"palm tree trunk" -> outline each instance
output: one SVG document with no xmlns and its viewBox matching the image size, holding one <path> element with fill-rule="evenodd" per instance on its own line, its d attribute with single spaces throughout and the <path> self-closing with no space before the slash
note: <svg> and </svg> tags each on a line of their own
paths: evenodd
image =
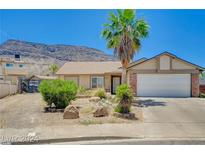
<svg viewBox="0 0 205 154">
<path fill-rule="evenodd" d="M 124 66 L 122 69 L 122 84 L 128 83 L 127 82 L 127 77 L 126 68 Z"/>
</svg>

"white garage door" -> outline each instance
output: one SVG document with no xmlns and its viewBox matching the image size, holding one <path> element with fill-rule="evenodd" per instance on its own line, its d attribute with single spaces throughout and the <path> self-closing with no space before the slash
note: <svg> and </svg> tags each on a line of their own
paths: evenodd
<svg viewBox="0 0 205 154">
<path fill-rule="evenodd" d="M 191 93 L 191 78 L 190 74 L 137 74 L 137 95 L 140 96 L 149 96 L 168 97 L 190 97 Z"/>
</svg>

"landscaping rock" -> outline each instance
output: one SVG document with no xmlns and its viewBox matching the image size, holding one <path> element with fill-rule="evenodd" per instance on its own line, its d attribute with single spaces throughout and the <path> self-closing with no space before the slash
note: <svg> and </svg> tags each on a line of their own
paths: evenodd
<svg viewBox="0 0 205 154">
<path fill-rule="evenodd" d="M 73 105 L 69 105 L 65 108 L 63 116 L 64 119 L 75 119 L 79 118 L 79 113 L 78 109 L 74 106 Z"/>
<path fill-rule="evenodd" d="M 108 116 L 109 112 L 108 114 L 108 109 L 105 107 L 99 107 L 94 111 L 93 116 L 96 117 L 101 117 Z"/>
<path fill-rule="evenodd" d="M 99 102 L 100 101 L 100 97 L 92 97 L 88 100 L 91 102 Z"/>
</svg>

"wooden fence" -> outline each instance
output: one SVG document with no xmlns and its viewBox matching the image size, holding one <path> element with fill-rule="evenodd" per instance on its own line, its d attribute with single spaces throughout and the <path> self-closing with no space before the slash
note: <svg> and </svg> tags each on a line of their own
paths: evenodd
<svg viewBox="0 0 205 154">
<path fill-rule="evenodd" d="M 2 98 L 9 95 L 12 95 L 16 94 L 18 90 L 18 86 L 14 84 L 13 84 L 9 81 L 0 80 L 0 98 Z"/>
</svg>

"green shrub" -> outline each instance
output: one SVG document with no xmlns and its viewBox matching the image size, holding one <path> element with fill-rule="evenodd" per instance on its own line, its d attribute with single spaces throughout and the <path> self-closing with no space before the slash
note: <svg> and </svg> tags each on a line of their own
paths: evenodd
<svg viewBox="0 0 205 154">
<path fill-rule="evenodd" d="M 115 109 L 115 112 L 124 113 L 128 113 L 130 112 L 131 104 L 133 98 L 133 94 L 131 89 L 130 88 L 127 84 L 123 84 L 119 86 L 118 85 L 116 92 L 116 97 L 118 101 L 118 103 L 119 103 Z"/>
<path fill-rule="evenodd" d="M 118 85 L 116 92 L 116 96 L 119 100 L 128 99 L 131 101 L 133 97 L 133 95 L 132 91 L 128 85 L 127 84 L 123 84 L 119 86 Z"/>
<path fill-rule="evenodd" d="M 50 107 L 52 104 L 53 103 L 56 107 L 57 108 L 65 108 L 70 102 L 76 98 L 77 90 L 78 88 L 75 82 L 71 81 L 69 81 L 57 79 L 58 80 L 45 80 L 41 82 L 39 86 L 39 90 L 43 97 L 43 98 L 47 103 Z"/>
<path fill-rule="evenodd" d="M 204 93 L 200 93 L 200 97 L 203 98 L 205 98 L 205 94 Z"/>
<path fill-rule="evenodd" d="M 115 107 L 114 111 L 119 113 L 123 113 L 124 110 L 123 107 L 118 105 L 118 106 Z M 130 108 L 128 108 L 128 112 L 130 112 Z"/>
<path fill-rule="evenodd" d="M 106 98 L 106 94 L 104 90 L 103 89 L 99 89 L 96 93 L 96 96 L 100 97 L 100 99 L 104 99 L 103 98 L 105 99 Z"/>
<path fill-rule="evenodd" d="M 78 88 L 78 94 L 84 95 L 85 93 L 86 95 L 86 89 L 84 87 L 80 86 Z"/>
</svg>

